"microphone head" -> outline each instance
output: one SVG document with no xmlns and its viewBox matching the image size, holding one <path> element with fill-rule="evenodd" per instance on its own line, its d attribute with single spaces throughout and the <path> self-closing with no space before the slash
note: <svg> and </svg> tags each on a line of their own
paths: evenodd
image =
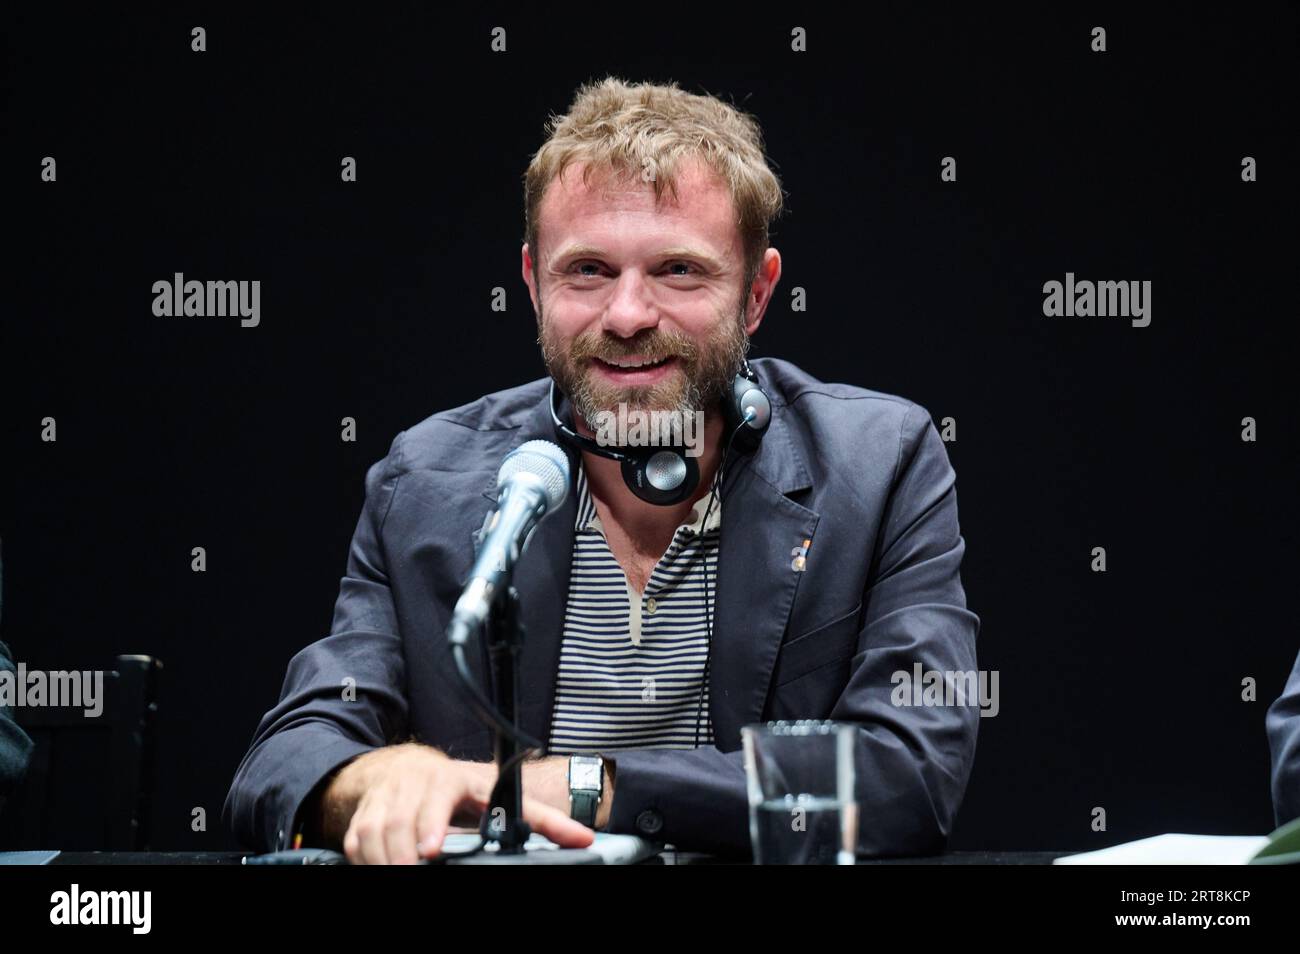
<svg viewBox="0 0 1300 954">
<path fill-rule="evenodd" d="M 547 499 L 547 514 L 562 504 L 568 492 L 570 477 L 570 465 L 568 457 L 562 448 L 553 442 L 538 439 L 526 442 L 507 455 L 498 472 L 498 489 L 503 490 L 508 481 L 523 472 L 538 477 Z"/>
</svg>

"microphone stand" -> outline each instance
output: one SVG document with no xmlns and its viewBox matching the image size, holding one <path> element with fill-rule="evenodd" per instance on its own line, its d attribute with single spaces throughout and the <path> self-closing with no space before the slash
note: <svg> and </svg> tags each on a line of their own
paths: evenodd
<svg viewBox="0 0 1300 954">
<path fill-rule="evenodd" d="M 523 854 L 532 829 L 522 816 L 522 767 L 521 746 L 516 738 L 494 726 L 494 756 L 499 774 L 479 830 L 485 843 L 497 842 L 499 855 Z M 520 620 L 520 603 L 517 589 L 512 585 L 500 589 L 493 599 L 483 633 L 492 668 L 493 703 L 509 725 L 515 725 L 520 693 L 518 659 L 524 640 L 524 628 Z"/>
<path fill-rule="evenodd" d="M 569 465 L 562 449 L 541 440 L 526 443 L 509 454 L 498 475 L 498 508 L 486 518 L 476 540 L 479 552 L 467 583 L 451 614 L 447 634 L 460 691 L 473 712 L 493 730 L 497 778 L 480 825 L 481 844 L 465 858 L 494 843 L 501 860 L 529 860 L 542 853 L 527 853 L 525 849 L 533 831 L 523 818 L 522 762 L 533 752 L 545 752 L 546 744 L 522 731 L 516 722 L 520 704 L 520 659 L 524 638 L 518 590 L 511 583 L 512 573 L 540 521 L 563 500 L 560 483 L 568 481 Z M 467 646 L 477 636 L 479 649 L 486 657 L 491 699 L 467 662 Z M 516 454 L 537 454 L 537 461 L 521 460 L 518 468 L 509 463 Z"/>
</svg>

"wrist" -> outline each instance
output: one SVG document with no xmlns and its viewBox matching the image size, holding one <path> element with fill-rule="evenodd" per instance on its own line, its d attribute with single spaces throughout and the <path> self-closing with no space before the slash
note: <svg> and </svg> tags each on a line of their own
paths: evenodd
<svg viewBox="0 0 1300 954">
<path fill-rule="evenodd" d="M 442 755 L 438 750 L 413 742 L 409 742 L 375 748 L 352 759 L 337 769 L 321 784 L 312 811 L 313 822 L 306 826 L 330 846 L 341 846 L 343 838 L 361 799 L 369 788 L 387 771 L 391 763 L 405 756 L 414 749 L 423 749 Z"/>
<path fill-rule="evenodd" d="M 593 829 L 599 826 L 602 814 L 601 810 L 607 796 L 607 762 L 597 753 L 583 753 L 567 756 L 567 791 L 569 816 L 583 825 Z"/>
<path fill-rule="evenodd" d="M 304 835 L 309 844 L 317 836 L 326 846 L 337 849 L 341 847 L 343 838 L 364 789 L 363 775 L 368 772 L 368 762 L 381 750 L 375 750 L 358 756 L 337 769 L 327 776 L 318 787 L 314 796 L 308 797 L 309 809 Z"/>
</svg>

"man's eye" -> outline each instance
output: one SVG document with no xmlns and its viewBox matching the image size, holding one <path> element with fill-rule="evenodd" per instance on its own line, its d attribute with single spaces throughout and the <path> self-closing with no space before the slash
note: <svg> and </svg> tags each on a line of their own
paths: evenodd
<svg viewBox="0 0 1300 954">
<path fill-rule="evenodd" d="M 679 275 L 687 275 L 693 270 L 693 266 L 691 263 L 683 261 L 669 263 L 668 268 L 672 274 Z M 684 269 L 683 271 L 677 272 L 671 270 L 678 268 Z"/>
<path fill-rule="evenodd" d="M 592 277 L 599 272 L 600 267 L 597 263 L 591 262 L 579 262 L 573 267 L 579 274 L 585 277 Z M 592 271 L 584 271 L 584 269 L 591 269 Z"/>
</svg>

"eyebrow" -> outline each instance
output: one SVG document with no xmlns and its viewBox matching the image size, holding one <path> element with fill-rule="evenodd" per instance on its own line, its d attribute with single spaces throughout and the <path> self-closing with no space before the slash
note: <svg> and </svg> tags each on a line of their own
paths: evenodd
<svg viewBox="0 0 1300 954">
<path fill-rule="evenodd" d="M 677 246 L 661 249 L 655 253 L 655 258 L 666 259 L 695 259 L 716 272 L 722 270 L 722 263 L 707 252 L 687 246 Z M 591 258 L 604 259 L 608 257 L 606 250 L 594 245 L 579 244 L 566 247 L 550 260 L 550 267 L 555 267 L 562 263 L 580 258 Z"/>
</svg>

